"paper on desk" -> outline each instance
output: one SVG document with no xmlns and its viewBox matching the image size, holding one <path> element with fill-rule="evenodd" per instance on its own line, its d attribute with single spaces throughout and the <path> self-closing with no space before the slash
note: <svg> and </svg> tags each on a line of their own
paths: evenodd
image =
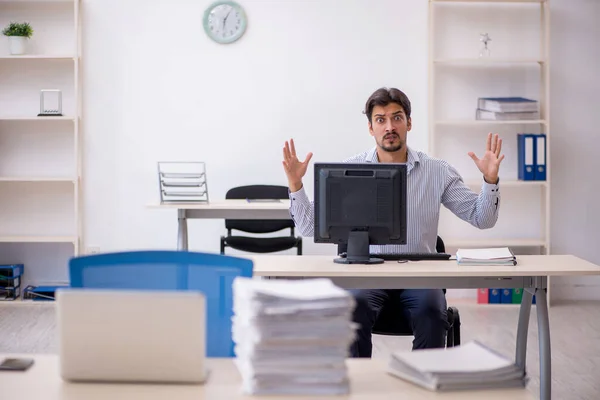
<svg viewBox="0 0 600 400">
<path fill-rule="evenodd" d="M 522 368 L 516 365 L 514 361 L 497 353 L 478 342 L 474 341 L 456 347 L 445 349 L 427 349 L 409 352 L 410 351 L 394 352 L 391 357 L 388 370 L 391 374 L 432 390 L 458 390 L 513 387 L 524 387 L 527 381 L 526 373 Z"/>
<path fill-rule="evenodd" d="M 258 297 L 268 301 L 271 298 L 276 301 L 281 301 L 286 299 L 299 300 L 312 300 L 342 298 L 340 299 L 348 298 L 348 293 L 344 290 L 334 285 L 331 280 L 322 278 L 301 280 L 261 280 L 239 277 L 234 280 L 233 287 L 237 297 L 246 298 Z"/>
<path fill-rule="evenodd" d="M 232 335 L 234 342 L 235 361 L 242 378 L 242 383 L 245 393 L 257 395 L 264 394 L 290 394 L 321 395 L 344 394 L 350 392 L 345 361 L 347 357 L 349 344 L 354 340 L 356 327 L 351 318 L 355 304 L 354 299 L 348 292 L 336 286 L 329 279 L 285 280 L 258 280 L 247 278 L 235 278 L 234 283 L 234 314 L 232 318 Z"/>
<path fill-rule="evenodd" d="M 456 254 L 457 259 L 484 260 L 495 260 L 514 259 L 514 255 L 508 247 L 501 247 L 499 248 L 493 248 L 471 249 L 459 249 Z"/>
</svg>

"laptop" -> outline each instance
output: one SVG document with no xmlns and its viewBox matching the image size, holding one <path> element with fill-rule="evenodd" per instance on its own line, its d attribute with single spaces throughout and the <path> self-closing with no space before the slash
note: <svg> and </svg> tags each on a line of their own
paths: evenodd
<svg viewBox="0 0 600 400">
<path fill-rule="evenodd" d="M 56 291 L 57 332 L 59 341 L 60 373 L 65 381 L 114 382 L 199 383 L 206 381 L 207 371 L 205 363 L 206 353 L 206 301 L 203 293 L 188 291 L 141 291 L 67 288 Z"/>
</svg>

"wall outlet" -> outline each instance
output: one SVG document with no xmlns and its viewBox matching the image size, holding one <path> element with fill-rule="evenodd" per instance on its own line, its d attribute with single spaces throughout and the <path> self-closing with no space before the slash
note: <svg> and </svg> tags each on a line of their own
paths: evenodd
<svg viewBox="0 0 600 400">
<path fill-rule="evenodd" d="M 86 254 L 96 254 L 100 253 L 100 248 L 96 246 L 91 246 L 86 248 Z"/>
</svg>

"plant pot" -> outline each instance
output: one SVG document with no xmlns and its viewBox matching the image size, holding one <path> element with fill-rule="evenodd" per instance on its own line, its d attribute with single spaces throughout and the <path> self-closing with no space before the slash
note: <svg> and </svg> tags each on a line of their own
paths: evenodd
<svg viewBox="0 0 600 400">
<path fill-rule="evenodd" d="M 10 36 L 8 37 L 9 43 L 9 50 L 11 55 L 21 55 L 26 53 L 27 37 L 19 36 Z"/>
</svg>

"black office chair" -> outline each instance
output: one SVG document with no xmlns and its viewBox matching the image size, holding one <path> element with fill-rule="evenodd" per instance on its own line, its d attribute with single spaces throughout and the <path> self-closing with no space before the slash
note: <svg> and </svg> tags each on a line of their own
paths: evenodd
<svg viewBox="0 0 600 400">
<path fill-rule="evenodd" d="M 400 318 L 397 310 L 389 304 L 384 304 L 376 321 L 372 329 L 372 334 L 399 336 L 413 336 L 412 329 L 406 319 Z M 447 334 L 446 346 L 451 347 L 460 345 L 460 317 L 457 307 L 447 307 L 447 317 L 449 326 Z M 445 245 L 442 239 L 438 236 L 435 250 L 439 253 L 445 253 Z M 446 289 L 442 290 L 446 293 Z"/>
<path fill-rule="evenodd" d="M 220 246 L 221 254 L 225 254 L 225 248 L 228 247 L 242 251 L 254 253 L 269 253 L 287 250 L 296 247 L 298 256 L 302 254 L 302 237 L 295 237 L 295 226 L 292 218 L 280 220 L 247 220 L 225 219 L 225 225 L 227 232 L 227 236 L 222 236 Z M 284 186 L 264 185 L 250 185 L 232 188 L 226 194 L 226 199 L 289 199 L 288 188 Z M 260 234 L 277 232 L 289 228 L 291 233 L 287 236 L 267 237 L 262 237 L 238 235 L 233 235 L 231 231 L 235 230 L 248 233 Z"/>
</svg>

